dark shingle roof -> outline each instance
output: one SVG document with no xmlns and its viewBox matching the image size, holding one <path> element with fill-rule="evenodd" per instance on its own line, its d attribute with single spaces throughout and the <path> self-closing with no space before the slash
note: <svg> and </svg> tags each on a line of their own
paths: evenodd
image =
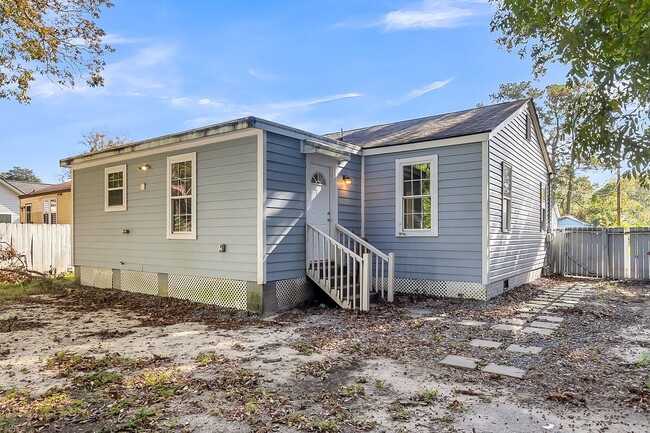
<svg viewBox="0 0 650 433">
<path fill-rule="evenodd" d="M 40 195 L 47 194 L 69 191 L 71 190 L 71 181 L 67 181 L 59 184 L 51 185 L 44 185 L 44 188 L 41 188 L 32 192 L 21 195 L 20 197 L 27 197 Z"/>
<path fill-rule="evenodd" d="M 325 134 L 325 137 L 336 139 L 366 148 L 372 148 L 450 138 L 488 132 L 494 129 L 529 100 L 525 99 L 465 110 L 456 112 L 368 127 L 335 133 Z"/>
<path fill-rule="evenodd" d="M 11 180 L 3 179 L 3 180 L 22 192 L 24 194 L 28 194 L 42 189 L 51 186 L 51 184 L 46 184 L 34 182 L 23 181 Z"/>
</svg>

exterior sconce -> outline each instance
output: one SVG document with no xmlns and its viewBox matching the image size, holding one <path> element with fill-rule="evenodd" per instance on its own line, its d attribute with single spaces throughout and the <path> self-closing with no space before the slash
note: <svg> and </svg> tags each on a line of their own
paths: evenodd
<svg viewBox="0 0 650 433">
<path fill-rule="evenodd" d="M 138 166 L 137 169 L 139 171 L 147 171 L 150 167 L 150 165 L 146 163 L 145 164 Z"/>
<path fill-rule="evenodd" d="M 344 184 L 347 185 L 351 185 L 352 183 L 352 178 L 350 176 L 344 175 L 342 178 Z"/>
</svg>

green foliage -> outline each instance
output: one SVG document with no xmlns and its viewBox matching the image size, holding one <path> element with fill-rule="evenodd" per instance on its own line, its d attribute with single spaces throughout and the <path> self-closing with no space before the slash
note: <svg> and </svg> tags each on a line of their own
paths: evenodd
<svg viewBox="0 0 650 433">
<path fill-rule="evenodd" d="M 576 156 L 583 160 L 596 159 L 612 168 L 621 157 L 629 162 L 632 174 L 646 181 L 650 169 L 650 125 L 648 121 L 650 110 L 650 57 L 647 52 L 650 45 L 649 17 L 650 13 L 650 0 L 622 0 L 599 2 L 580 0 L 553 1 L 539 0 L 492 0 L 497 9 L 491 23 L 491 31 L 500 33 L 497 42 L 509 51 L 517 51 L 521 57 L 530 57 L 533 63 L 533 71 L 536 77 L 544 74 L 549 63 L 558 62 L 569 66 L 566 84 L 573 87 L 592 82 L 592 86 L 571 102 L 572 118 L 571 128 L 576 144 Z"/>
<path fill-rule="evenodd" d="M 650 190 L 641 186 L 637 179 L 631 179 L 621 178 L 621 226 L 625 228 L 636 227 L 646 227 L 650 226 Z M 582 218 L 587 222 L 596 226 L 609 227 L 616 226 L 616 180 L 611 180 L 592 194 L 587 210 Z"/>
<path fill-rule="evenodd" d="M 103 85 L 102 71 L 105 63 L 100 59 L 107 53 L 114 51 L 111 47 L 101 42 L 106 33 L 95 24 L 99 17 L 102 8 L 112 7 L 110 0 L 46 0 L 42 1 L 22 0 L 12 1 L 0 1 L 0 95 L 0 99 L 15 99 L 23 104 L 29 102 L 28 89 L 38 75 L 44 75 L 60 86 L 74 86 L 77 79 L 84 78 L 84 74 L 88 74 L 86 81 L 91 86 Z"/>
<path fill-rule="evenodd" d="M 40 183 L 41 179 L 30 169 L 15 166 L 6 172 L 0 172 L 0 178 L 11 181 L 12 180 L 19 181 L 36 182 Z M 0 74 L 0 86 L 2 80 Z M 0 88 L 0 96 L 2 91 Z"/>
</svg>

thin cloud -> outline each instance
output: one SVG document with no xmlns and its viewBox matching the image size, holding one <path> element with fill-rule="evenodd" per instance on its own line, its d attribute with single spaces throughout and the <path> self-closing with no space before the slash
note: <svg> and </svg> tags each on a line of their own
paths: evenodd
<svg viewBox="0 0 650 433">
<path fill-rule="evenodd" d="M 406 100 L 410 100 L 418 98 L 443 87 L 453 80 L 450 78 L 443 81 L 436 81 L 428 85 L 414 90 L 407 94 L 405 98 Z"/>
<path fill-rule="evenodd" d="M 216 107 L 220 107 L 224 105 L 222 102 L 217 101 L 207 98 L 202 98 L 197 101 L 199 105 Z"/>
<path fill-rule="evenodd" d="M 348 93 L 340 94 L 318 98 L 303 100 L 282 102 L 269 104 L 273 109 L 284 109 L 301 108 L 344 99 L 354 98 L 361 97 L 362 94 L 354 92 Z"/>
<path fill-rule="evenodd" d="M 414 29 L 425 29 L 448 28 L 458 27 L 466 24 L 469 18 L 479 15 L 483 15 L 492 12 L 489 4 L 485 1 L 471 1 L 463 0 L 459 1 L 439 0 L 426 1 L 415 7 L 410 9 L 401 9 L 387 13 L 383 18 L 380 25 L 387 31 Z"/>
<path fill-rule="evenodd" d="M 251 77 L 262 80 L 271 81 L 279 79 L 279 77 L 275 75 L 264 72 L 256 69 L 250 68 L 249 67 L 248 72 L 248 73 Z"/>
</svg>

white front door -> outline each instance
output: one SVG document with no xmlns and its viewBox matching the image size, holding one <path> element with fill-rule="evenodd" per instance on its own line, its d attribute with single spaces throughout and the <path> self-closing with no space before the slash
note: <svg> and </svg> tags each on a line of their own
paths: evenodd
<svg viewBox="0 0 650 433">
<path fill-rule="evenodd" d="M 315 164 L 310 164 L 311 172 L 309 190 L 309 199 L 307 213 L 307 223 L 315 227 L 330 236 L 330 221 L 331 217 L 330 208 L 330 203 L 331 173 L 329 167 Z"/>
</svg>

